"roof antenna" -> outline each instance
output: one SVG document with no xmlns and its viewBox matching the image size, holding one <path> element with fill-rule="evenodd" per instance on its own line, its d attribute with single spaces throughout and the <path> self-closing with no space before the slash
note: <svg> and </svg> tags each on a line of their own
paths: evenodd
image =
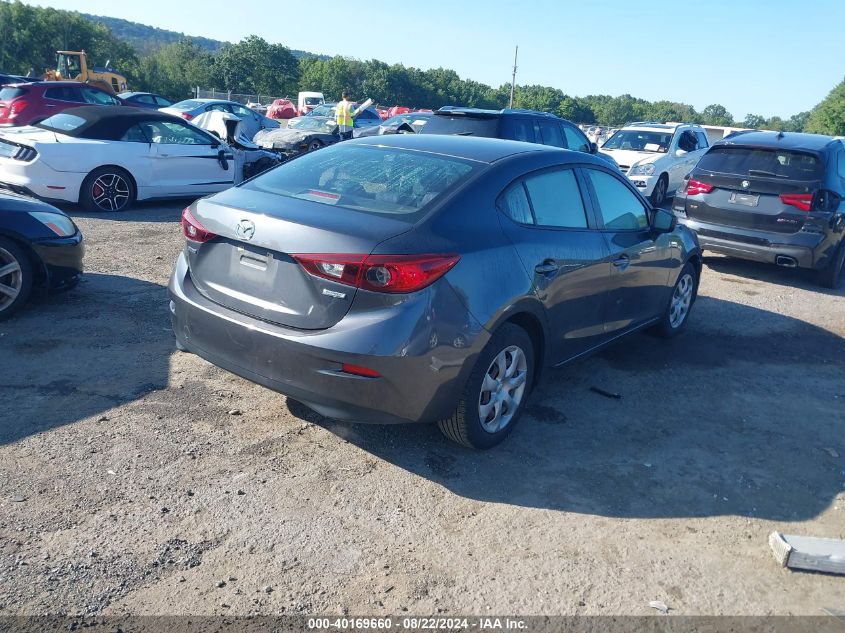
<svg viewBox="0 0 845 633">
<path fill-rule="evenodd" d="M 778 139 L 780 139 L 784 137 L 784 132 L 782 128 L 778 133 L 777 136 Z"/>
</svg>

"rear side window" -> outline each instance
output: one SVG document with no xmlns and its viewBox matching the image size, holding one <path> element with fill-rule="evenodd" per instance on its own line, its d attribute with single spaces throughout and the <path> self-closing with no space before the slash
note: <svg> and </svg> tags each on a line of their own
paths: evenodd
<svg viewBox="0 0 845 633">
<path fill-rule="evenodd" d="M 533 143 L 540 142 L 536 135 L 534 120 L 523 117 L 515 117 L 511 116 L 504 119 L 502 123 L 502 137 L 513 140 Z"/>
<path fill-rule="evenodd" d="M 44 97 L 48 99 L 58 100 L 72 102 L 82 102 L 81 96 L 76 89 L 69 87 L 57 87 L 55 88 L 49 88 L 45 90 Z"/>
<path fill-rule="evenodd" d="M 23 95 L 28 91 L 20 88 L 5 87 L 0 89 L 0 101 L 8 101 L 14 99 Z"/>
<path fill-rule="evenodd" d="M 510 186 L 500 198 L 499 205 L 503 212 L 514 221 L 521 224 L 535 224 L 524 185 L 521 181 Z"/>
<path fill-rule="evenodd" d="M 613 230 L 641 230 L 649 227 L 646 209 L 633 192 L 622 182 L 617 178 L 607 173 L 593 169 L 584 169 L 591 181 L 596 194 L 600 212 L 606 229 Z"/>
<path fill-rule="evenodd" d="M 523 224 L 534 224 L 545 227 L 582 229 L 587 227 L 586 215 L 582 197 L 574 172 L 570 169 L 545 172 L 528 177 L 508 188 L 499 200 L 499 206 L 506 215 L 516 222 Z"/>
<path fill-rule="evenodd" d="M 696 169 L 743 176 L 781 178 L 785 180 L 816 180 L 822 178 L 822 166 L 818 156 L 810 153 L 773 149 L 731 146 L 718 146 L 713 148 L 700 159 Z"/>
<path fill-rule="evenodd" d="M 540 121 L 539 125 L 542 137 L 543 144 L 561 148 L 567 148 L 559 123 L 552 121 Z"/>
<path fill-rule="evenodd" d="M 87 120 L 78 116 L 64 112 L 46 118 L 36 126 L 60 132 L 68 132 L 73 131 L 87 123 Z"/>
<path fill-rule="evenodd" d="M 498 138 L 498 117 L 476 117 L 461 115 L 446 115 L 436 114 L 420 132 L 426 134 L 443 134 L 488 137 Z"/>
<path fill-rule="evenodd" d="M 425 208 L 453 190 L 475 170 L 481 167 L 479 163 L 432 154 L 379 147 L 359 146 L 343 143 L 301 156 L 259 176 L 243 185 L 247 189 L 263 191 L 286 197 L 308 200 L 326 205 L 377 214 L 394 216 L 398 219 L 413 222 L 423 213 Z"/>
</svg>

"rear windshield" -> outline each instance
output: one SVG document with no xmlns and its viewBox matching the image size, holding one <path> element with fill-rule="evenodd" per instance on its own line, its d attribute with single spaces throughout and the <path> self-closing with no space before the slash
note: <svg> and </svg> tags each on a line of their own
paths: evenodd
<svg viewBox="0 0 845 633">
<path fill-rule="evenodd" d="M 89 121 L 82 117 L 67 113 L 58 113 L 42 121 L 36 126 L 49 130 L 63 132 L 67 132 L 75 130 Z"/>
<path fill-rule="evenodd" d="M 455 187 L 481 164 L 437 155 L 380 147 L 338 144 L 299 157 L 245 183 L 242 187 L 289 197 L 308 200 L 331 206 L 382 215 L 389 215 L 413 223 L 425 209 Z"/>
<path fill-rule="evenodd" d="M 5 87 L 0 89 L 0 101 L 8 101 L 16 98 L 28 92 L 24 89 L 12 87 Z"/>
<path fill-rule="evenodd" d="M 795 180 L 816 180 L 822 177 L 822 169 L 818 156 L 809 153 L 771 149 L 730 146 L 716 146 L 701 158 L 697 166 L 699 170 L 753 177 L 771 177 Z"/>
<path fill-rule="evenodd" d="M 195 109 L 203 105 L 203 102 L 195 100 L 185 100 L 172 105 L 171 107 L 178 110 L 183 111 L 187 111 Z"/>
<path fill-rule="evenodd" d="M 499 119 L 495 117 L 477 117 L 462 115 L 449 115 L 435 114 L 420 132 L 426 134 L 459 135 L 498 138 L 498 125 Z"/>
</svg>

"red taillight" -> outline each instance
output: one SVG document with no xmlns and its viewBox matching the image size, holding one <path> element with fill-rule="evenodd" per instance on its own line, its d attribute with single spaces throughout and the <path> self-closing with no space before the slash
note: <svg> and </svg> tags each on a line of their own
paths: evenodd
<svg viewBox="0 0 845 633">
<path fill-rule="evenodd" d="M 700 181 L 691 178 L 688 182 L 687 189 L 686 191 L 687 195 L 694 195 L 711 193 L 715 187 L 713 185 Z"/>
<path fill-rule="evenodd" d="M 809 212 L 812 206 L 814 194 L 812 193 L 802 193 L 798 194 L 781 194 L 780 199 L 783 204 L 793 206 L 805 212 Z"/>
<path fill-rule="evenodd" d="M 14 117 L 20 114 L 29 104 L 29 102 L 24 100 L 17 100 L 12 102 L 10 107 L 9 114 L 10 117 Z"/>
<path fill-rule="evenodd" d="M 381 377 L 377 371 L 361 366 L 344 363 L 341 366 L 341 372 L 364 377 L 375 378 Z"/>
<path fill-rule="evenodd" d="M 182 118 L 183 118 L 188 121 L 192 120 L 193 117 L 194 116 L 186 112 L 182 112 L 184 113 L 181 113 Z"/>
<path fill-rule="evenodd" d="M 181 224 L 184 236 L 189 240 L 200 243 L 205 243 L 216 237 L 216 234 L 209 232 L 191 213 L 189 208 L 185 208 L 182 213 L 181 220 Z"/>
<path fill-rule="evenodd" d="M 459 261 L 459 256 L 453 254 L 395 255 L 309 254 L 293 254 L 292 256 L 310 273 L 316 276 L 363 289 L 388 293 L 408 293 L 417 291 L 431 284 L 443 275 Z"/>
</svg>

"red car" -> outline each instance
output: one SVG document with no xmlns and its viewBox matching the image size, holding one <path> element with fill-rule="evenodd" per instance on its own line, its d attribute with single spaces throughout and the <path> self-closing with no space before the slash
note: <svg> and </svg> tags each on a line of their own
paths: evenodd
<svg viewBox="0 0 845 633">
<path fill-rule="evenodd" d="M 407 107 L 397 105 L 389 108 L 388 113 L 388 117 L 391 117 L 411 112 L 411 109 Z"/>
<path fill-rule="evenodd" d="M 0 87 L 0 126 L 18 126 L 31 125 L 66 109 L 86 105 L 125 105 L 121 100 L 98 88 L 79 82 L 66 81 L 64 82 L 39 82 L 11 84 Z"/>
<path fill-rule="evenodd" d="M 293 102 L 287 99 L 276 99 L 269 107 L 268 105 L 266 116 L 273 119 L 288 119 L 295 118 L 297 115 L 296 107 Z"/>
<path fill-rule="evenodd" d="M 385 108 L 378 107 L 380 108 L 376 108 L 379 115 L 382 120 L 385 120 L 390 117 L 388 117 L 388 110 Z"/>
</svg>

